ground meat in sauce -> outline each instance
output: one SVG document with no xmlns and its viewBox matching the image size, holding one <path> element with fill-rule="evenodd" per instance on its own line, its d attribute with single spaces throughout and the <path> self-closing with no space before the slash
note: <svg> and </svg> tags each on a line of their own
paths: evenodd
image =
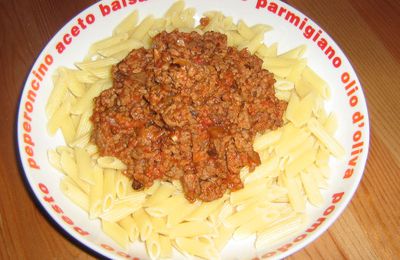
<svg viewBox="0 0 400 260">
<path fill-rule="evenodd" d="M 268 129 L 275 129 L 283 124 L 282 117 L 287 104 L 275 98 L 273 86 L 275 81 L 273 75 L 261 67 L 262 60 L 246 51 L 227 46 L 227 36 L 212 31 L 201 35 L 196 32 L 184 33 L 174 31 L 170 33 L 162 32 L 154 37 L 152 48 L 147 50 L 143 48 L 134 50 L 122 61 L 113 67 L 113 87 L 104 91 L 95 100 L 94 112 L 91 119 L 94 125 L 92 140 L 98 147 L 102 156 L 115 156 L 129 166 L 126 173 L 133 181 L 132 188 L 139 189 L 150 187 L 156 179 L 181 181 L 186 198 L 192 202 L 196 200 L 211 201 L 221 197 L 228 189 L 234 191 L 244 187 L 239 175 L 240 168 L 247 166 L 251 169 L 260 164 L 259 155 L 251 148 L 255 135 Z"/>
</svg>

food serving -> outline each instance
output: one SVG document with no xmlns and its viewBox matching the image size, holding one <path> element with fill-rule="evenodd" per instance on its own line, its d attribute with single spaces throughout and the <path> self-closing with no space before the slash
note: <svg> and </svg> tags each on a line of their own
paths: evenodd
<svg viewBox="0 0 400 260">
<path fill-rule="evenodd" d="M 133 179 L 132 187 L 136 190 L 152 186 L 155 179 L 172 180 L 180 180 L 187 199 L 193 202 L 197 199 L 211 201 L 222 197 L 226 190 L 238 190 L 244 186 L 240 178 L 240 170 L 247 165 L 252 172 L 260 163 L 259 155 L 254 151 L 252 146 L 256 133 L 280 127 L 284 123 L 282 118 L 287 102 L 278 100 L 275 96 L 273 75 L 261 67 L 262 60 L 244 49 L 240 51 L 233 47 L 228 47 L 226 35 L 214 32 L 206 32 L 203 36 L 196 32 L 188 33 L 174 31 L 170 33 L 162 32 L 153 38 L 152 48 L 134 50 L 122 61 L 113 68 L 113 87 L 102 92 L 96 99 L 92 121 L 94 126 L 92 138 L 98 148 L 101 156 L 114 156 L 122 160 L 128 167 L 126 174 Z"/>
<path fill-rule="evenodd" d="M 262 41 L 270 27 L 265 25 L 249 26 L 242 21 L 236 22 L 219 12 L 208 12 L 196 25 L 194 8 L 184 9 L 183 1 L 177 1 L 162 18 L 145 17 L 137 26 L 138 12 L 134 12 L 116 27 L 112 36 L 93 44 L 87 57 L 76 65 L 79 69 L 59 68 L 54 78 L 54 87 L 46 106 L 49 133 L 54 134 L 60 129 L 66 144 L 48 152 L 50 163 L 66 175 L 60 182 L 61 191 L 88 214 L 89 218 L 101 220 L 103 231 L 122 247 L 127 248 L 130 242 L 143 241 L 151 258 L 172 257 L 172 246 L 184 255 L 215 259 L 231 238 L 245 239 L 256 235 L 255 246 L 258 251 L 280 241 L 303 227 L 307 222 L 305 211 L 307 201 L 316 206 L 324 202 L 319 188 L 326 188 L 331 155 L 341 158 L 345 151 L 333 136 L 337 127 L 335 114 L 326 112 L 323 103 L 329 96 L 329 85 L 309 67 L 303 56 L 305 49 L 304 45 L 278 55 L 277 44 L 265 45 Z"/>
</svg>

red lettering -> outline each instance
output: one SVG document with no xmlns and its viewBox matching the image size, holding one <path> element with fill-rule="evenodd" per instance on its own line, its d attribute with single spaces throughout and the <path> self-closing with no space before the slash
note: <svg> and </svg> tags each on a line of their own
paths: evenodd
<svg viewBox="0 0 400 260">
<path fill-rule="evenodd" d="M 130 255 L 127 254 L 123 252 L 117 252 L 118 255 L 126 258 L 130 258 Z"/>
<path fill-rule="evenodd" d="M 75 26 L 72 27 L 71 32 L 72 36 L 76 37 L 77 36 L 79 35 L 80 31 L 79 27 L 75 25 Z"/>
<path fill-rule="evenodd" d="M 73 225 L 74 224 L 72 220 L 68 217 L 64 215 L 63 214 L 62 219 L 63 221 L 70 225 Z"/>
<path fill-rule="evenodd" d="M 340 58 L 339 57 L 335 57 L 332 62 L 332 63 L 335 68 L 339 68 L 341 66 L 342 62 Z"/>
<path fill-rule="evenodd" d="M 33 146 L 35 145 L 30 135 L 25 133 L 23 136 L 24 142 L 26 144 Z"/>
<path fill-rule="evenodd" d="M 31 85 L 32 89 L 36 91 L 39 90 L 40 86 L 40 84 L 34 79 L 31 81 Z"/>
<path fill-rule="evenodd" d="M 345 174 L 343 178 L 345 179 L 349 178 L 353 175 L 354 171 L 353 169 L 347 169 L 345 172 Z"/>
<path fill-rule="evenodd" d="M 292 247 L 293 244 L 291 243 L 287 243 L 289 244 L 286 244 L 279 248 L 277 250 L 281 252 L 285 252 L 291 247 Z"/>
<path fill-rule="evenodd" d="M 343 197 L 344 193 L 345 192 L 339 192 L 341 193 L 336 193 L 332 195 L 332 203 L 336 204 L 336 203 L 340 202 Z"/>
<path fill-rule="evenodd" d="M 34 154 L 33 149 L 29 146 L 25 146 L 25 151 L 28 156 L 32 157 Z"/>
<path fill-rule="evenodd" d="M 30 122 L 31 120 L 32 122 L 32 118 L 29 116 L 27 112 L 24 112 L 24 119 L 25 119 Z"/>
<path fill-rule="evenodd" d="M 361 131 L 357 130 L 359 131 L 356 131 L 353 135 L 353 141 L 356 142 L 357 142 L 361 139 L 362 135 Z"/>
<path fill-rule="evenodd" d="M 350 104 L 353 108 L 354 107 L 358 104 L 358 97 L 356 96 L 352 96 L 350 99 Z"/>
<path fill-rule="evenodd" d="M 51 65 L 53 62 L 54 61 L 52 55 L 48 54 L 45 56 L 45 60 L 44 60 L 47 65 Z M 47 69 L 46 70 L 47 72 Z"/>
<path fill-rule="evenodd" d="M 361 113 L 361 112 L 358 111 L 354 113 L 352 117 L 353 121 L 353 124 L 356 124 L 364 119 L 364 117 Z"/>
<path fill-rule="evenodd" d="M 30 124 L 28 123 L 30 122 L 24 122 L 23 124 L 23 128 L 26 132 L 30 133 L 32 129 Z"/>
<path fill-rule="evenodd" d="M 350 80 L 350 76 L 348 72 L 344 72 L 341 77 L 342 83 L 346 83 Z"/>
<path fill-rule="evenodd" d="M 36 92 L 32 90 L 29 90 L 28 92 L 27 99 L 31 101 L 33 103 L 35 102 L 36 96 Z"/>
<path fill-rule="evenodd" d="M 88 24 L 92 24 L 95 20 L 95 16 L 92 14 L 88 14 L 85 19 Z"/>
<path fill-rule="evenodd" d="M 111 3 L 112 9 L 114 11 L 120 10 L 121 8 L 121 4 L 120 6 L 119 0 L 115 1 Z"/>
<path fill-rule="evenodd" d="M 274 250 L 274 252 L 270 252 L 263 255 L 262 254 L 262 258 L 268 258 L 273 256 L 277 254 L 276 253 Z"/>
<path fill-rule="evenodd" d="M 287 10 L 286 8 L 280 7 L 278 14 L 278 16 L 282 16 Z"/>
<path fill-rule="evenodd" d="M 45 194 L 48 194 L 49 192 L 48 188 L 47 187 L 47 186 L 42 183 L 38 183 L 40 184 L 38 185 L 40 190 Z"/>
<path fill-rule="evenodd" d="M 312 225 L 312 226 L 305 231 L 307 232 L 312 232 L 316 230 L 326 219 L 327 218 L 320 218 L 313 224 Z"/>
<path fill-rule="evenodd" d="M 109 251 L 114 251 L 114 249 L 110 246 L 106 244 L 101 244 L 100 246 Z"/>
<path fill-rule="evenodd" d="M 68 45 L 72 42 L 72 38 L 70 34 L 66 33 L 68 34 L 65 34 L 63 38 L 63 42 L 67 45 Z"/>
<path fill-rule="evenodd" d="M 34 112 L 33 111 L 33 104 L 31 102 L 27 101 L 26 103 L 25 101 L 25 110 L 30 113 Z"/>
<path fill-rule="evenodd" d="M 33 158 L 29 158 L 28 161 L 29 166 L 32 168 L 36 169 L 40 169 L 40 167 Z"/>
<path fill-rule="evenodd" d="M 257 4 L 256 5 L 256 9 L 264 8 L 266 7 L 268 2 L 266 1 L 268 0 L 258 0 Z"/>
<path fill-rule="evenodd" d="M 308 236 L 307 234 L 303 234 L 301 235 L 300 235 L 294 239 L 294 243 L 295 241 L 296 243 L 302 240 Z"/>
<path fill-rule="evenodd" d="M 43 198 L 46 202 L 51 203 L 55 202 L 52 196 L 48 197 L 46 196 Z"/>
<path fill-rule="evenodd" d="M 74 227 L 74 230 L 78 233 L 83 236 L 89 235 L 89 232 L 83 230 L 82 228 L 78 227 Z"/>
<path fill-rule="evenodd" d="M 323 214 L 324 216 L 328 216 L 330 214 L 334 211 L 335 207 L 336 206 L 332 205 L 330 206 L 325 210 Z"/>
<path fill-rule="evenodd" d="M 137 0 L 129 0 L 128 4 L 131 5 L 132 5 L 136 4 Z M 142 2 L 142 1 L 141 0 L 141 2 Z"/>
<path fill-rule="evenodd" d="M 55 204 L 56 205 L 52 205 L 53 210 L 57 213 L 60 214 L 64 213 L 63 212 L 63 211 L 59 206 Z"/>
<path fill-rule="evenodd" d="M 59 42 L 56 46 L 57 51 L 60 55 L 61 54 L 65 51 L 66 48 L 65 45 L 61 42 Z"/>
<path fill-rule="evenodd" d="M 78 22 L 79 26 L 83 29 L 86 29 L 88 27 L 84 24 L 84 20 L 82 18 L 78 18 Z"/>
<path fill-rule="evenodd" d="M 99 6 L 102 16 L 104 17 L 110 14 L 111 10 L 109 6 L 107 5 L 100 4 Z"/>
</svg>

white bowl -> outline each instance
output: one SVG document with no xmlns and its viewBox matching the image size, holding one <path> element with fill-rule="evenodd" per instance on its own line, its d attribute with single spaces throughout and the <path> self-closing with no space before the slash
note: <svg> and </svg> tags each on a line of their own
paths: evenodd
<svg viewBox="0 0 400 260">
<path fill-rule="evenodd" d="M 359 80 L 346 56 L 330 36 L 314 22 L 296 9 L 282 2 L 275 1 L 275 6 L 271 1 L 257 0 L 240 1 L 224 0 L 217 1 L 209 0 L 186 0 L 186 6 L 197 8 L 196 18 L 200 18 L 205 11 L 218 10 L 238 20 L 242 19 L 249 24 L 258 23 L 272 25 L 275 30 L 267 33 L 265 43 L 279 42 L 279 53 L 302 44 L 307 45 L 307 53 L 308 65 L 329 83 L 332 97 L 325 107 L 329 110 L 333 110 L 338 116 L 339 128 L 335 136 L 343 145 L 346 151 L 344 160 L 331 162 L 332 170 L 329 189 L 323 192 L 325 202 L 321 208 L 306 206 L 311 221 L 303 231 L 261 252 L 256 252 L 250 240 L 242 241 L 231 241 L 223 251 L 222 259 L 279 258 L 283 258 L 301 249 L 321 235 L 341 214 L 351 199 L 361 179 L 366 162 L 369 144 L 369 122 L 366 104 Z M 114 1 L 101 1 L 84 10 L 63 27 L 49 42 L 38 57 L 29 74 L 21 97 L 18 116 L 18 141 L 20 157 L 26 179 L 33 194 L 50 217 L 71 236 L 87 247 L 109 258 L 121 257 L 146 259 L 148 257 L 142 244 L 136 243 L 128 249 L 121 248 L 103 233 L 99 221 L 90 221 L 85 213 L 64 197 L 59 188 L 61 174 L 50 165 L 47 159 L 47 150 L 64 143 L 60 132 L 54 138 L 47 135 L 45 105 L 52 88 L 51 76 L 59 66 L 72 67 L 74 62 L 82 60 L 91 44 L 110 35 L 113 28 L 127 15 L 135 9 L 139 10 L 141 18 L 151 13 L 160 18 L 173 2 L 173 0 L 130 1 L 138 3 L 124 7 L 129 1 L 119 0 L 122 8 L 103 17 L 99 4 L 110 5 Z M 79 17 L 87 24 L 85 29 L 81 28 L 78 35 L 71 37 L 71 42 L 60 55 L 57 50 L 57 46 L 78 22 Z M 317 45 L 323 37 L 335 53 L 332 57 L 327 56 Z M 315 29 L 313 36 L 308 39 L 305 30 L 311 27 Z M 45 75 L 37 77 L 40 67 Z M 350 93 L 354 86 L 359 86 L 356 92 Z M 273 12 L 274 7 L 278 7 L 278 13 Z M 320 39 L 313 40 L 318 33 Z M 279 10 L 287 9 L 279 15 Z M 354 80 L 353 86 L 346 88 Z"/>
</svg>

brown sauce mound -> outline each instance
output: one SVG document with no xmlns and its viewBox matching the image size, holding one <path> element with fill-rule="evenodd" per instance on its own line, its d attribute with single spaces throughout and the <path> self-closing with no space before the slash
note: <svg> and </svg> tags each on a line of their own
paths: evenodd
<svg viewBox="0 0 400 260">
<path fill-rule="evenodd" d="M 276 99 L 273 86 L 275 82 L 273 74 L 262 68 L 262 60 L 246 51 L 227 46 L 227 39 L 225 35 L 214 32 L 208 32 L 202 35 L 195 32 L 185 33 L 175 31 L 170 33 L 163 32 L 154 37 L 152 49 L 135 49 L 123 60 L 113 67 L 113 87 L 104 91 L 95 100 L 94 112 L 91 119 L 94 126 L 92 141 L 97 145 L 102 156 L 115 156 L 127 164 L 128 168 L 125 174 L 134 180 L 132 186 L 136 190 L 150 187 L 156 179 L 181 181 L 186 198 L 192 202 L 196 200 L 211 201 L 221 197 L 227 189 L 234 191 L 244 187 L 239 175 L 241 167 L 248 166 L 251 170 L 260 164 L 260 158 L 252 147 L 256 133 L 279 127 L 283 124 L 282 117 L 288 103 Z"/>
</svg>

